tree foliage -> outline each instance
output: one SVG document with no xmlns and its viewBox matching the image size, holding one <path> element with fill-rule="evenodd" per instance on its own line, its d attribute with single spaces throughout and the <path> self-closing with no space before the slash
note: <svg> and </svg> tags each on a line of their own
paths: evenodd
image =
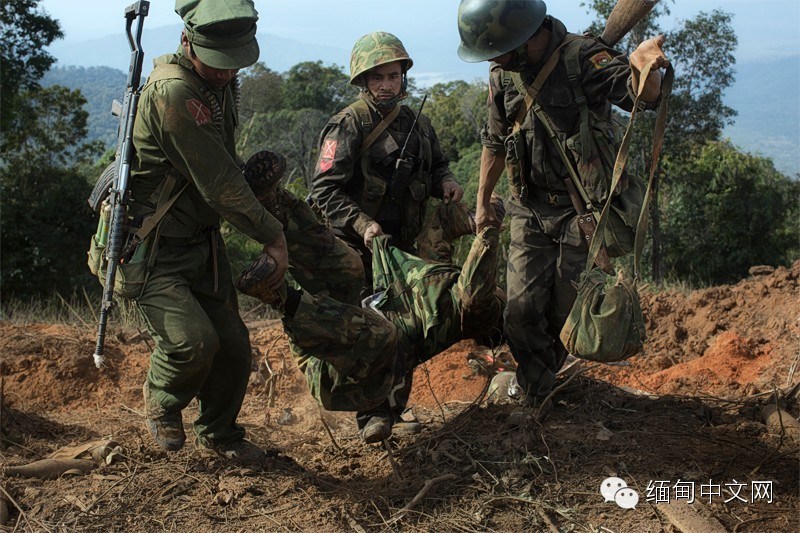
<svg viewBox="0 0 800 533">
<path fill-rule="evenodd" d="M 429 97 L 425 111 L 432 121 L 444 153 L 452 161 L 459 159 L 459 152 L 469 148 L 479 141 L 481 130 L 486 120 L 487 114 L 487 108 L 486 104 L 488 89 L 484 83 L 474 83 L 470 84 L 461 80 L 451 82 L 434 84 L 428 91 Z"/>
<path fill-rule="evenodd" d="M 740 152 L 728 142 L 712 142 L 695 146 L 690 155 L 673 165 L 671 171 L 681 177 L 674 182 L 670 204 L 665 207 L 665 266 L 677 279 L 712 284 L 734 282 L 747 276 L 749 267 L 758 264 L 785 265 L 798 258 L 800 243 L 800 226 L 795 222 L 800 214 L 800 183 L 776 171 L 770 160 Z"/>
<path fill-rule="evenodd" d="M 2 112 L 0 119 L 0 126 L 4 132 L 15 116 L 20 113 L 19 108 L 24 106 L 25 100 L 18 98 L 21 92 L 38 89 L 38 82 L 56 60 L 46 51 L 46 47 L 55 40 L 63 37 L 59 23 L 38 8 L 39 0 L 0 0 L 0 40 L 2 40 L 2 53 L 0 58 L 0 105 Z"/>
<path fill-rule="evenodd" d="M 357 89 L 349 84 L 349 79 L 341 67 L 336 65 L 324 66 L 322 61 L 299 63 L 287 71 L 284 77 L 284 98 L 285 106 L 291 110 L 296 110 L 312 108 L 331 115 L 339 111 L 355 99 L 357 95 Z"/>
</svg>

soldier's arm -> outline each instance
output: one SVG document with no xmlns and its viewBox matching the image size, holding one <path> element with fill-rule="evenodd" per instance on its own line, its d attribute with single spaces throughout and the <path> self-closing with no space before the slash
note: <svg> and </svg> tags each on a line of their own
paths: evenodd
<svg viewBox="0 0 800 533">
<path fill-rule="evenodd" d="M 504 104 L 505 96 L 501 81 L 502 73 L 496 69 L 492 71 L 489 82 L 488 113 L 487 122 L 481 134 L 482 147 L 477 198 L 476 203 L 476 224 L 478 232 L 487 227 L 498 224 L 494 211 L 490 204 L 491 195 L 504 169 L 506 152 L 504 142 L 512 127 L 507 118 Z"/>
<path fill-rule="evenodd" d="M 282 236 L 282 226 L 257 200 L 245 180 L 236 160 L 227 151 L 221 135 L 210 119 L 211 115 L 202 98 L 187 84 L 180 80 L 165 80 L 156 83 L 154 89 L 142 95 L 141 108 L 149 111 L 139 116 L 147 123 L 159 147 L 173 166 L 194 184 L 202 198 L 213 210 L 239 230 L 262 244 L 272 243 Z"/>
<path fill-rule="evenodd" d="M 362 142 L 362 137 L 355 125 L 355 118 L 346 112 L 342 112 L 331 119 L 320 135 L 320 150 L 319 157 L 312 180 L 310 194 L 315 203 L 321 208 L 332 226 L 346 233 L 364 237 L 367 230 L 375 221 L 362 212 L 358 205 L 345 191 L 354 178 L 354 170 L 357 154 Z"/>
<path fill-rule="evenodd" d="M 587 39 L 582 46 L 580 53 L 582 85 L 585 96 L 591 101 L 600 99 L 608 101 L 627 111 L 632 109 L 635 98 L 636 80 L 628 58 L 620 52 L 604 45 L 598 41 Z M 654 109 L 658 103 L 658 91 L 652 99 L 644 98 L 642 104 L 646 109 Z M 654 72 L 651 76 L 656 84 L 661 80 L 659 72 Z"/>
</svg>

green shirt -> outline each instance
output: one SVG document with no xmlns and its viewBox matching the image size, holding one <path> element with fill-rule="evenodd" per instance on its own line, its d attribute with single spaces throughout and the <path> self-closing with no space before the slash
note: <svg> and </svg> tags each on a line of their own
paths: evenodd
<svg viewBox="0 0 800 533">
<path fill-rule="evenodd" d="M 154 62 L 155 68 L 141 94 L 134 127 L 133 137 L 136 153 L 131 166 L 130 186 L 133 202 L 131 209 L 133 215 L 145 215 L 155 208 L 165 173 L 172 167 L 191 183 L 173 205 L 161 224 L 160 235 L 175 237 L 195 237 L 212 227 L 218 227 L 222 217 L 243 233 L 261 243 L 269 243 L 279 236 L 283 227 L 256 199 L 246 182 L 239 166 L 241 161 L 236 154 L 234 134 L 238 121 L 233 84 L 229 84 L 223 89 L 214 89 L 205 84 L 192 67 L 191 62 L 181 54 L 160 56 Z M 192 81 L 169 75 L 159 70 L 164 64 L 175 64 L 186 70 Z M 185 183 L 179 181 L 175 193 Z"/>
</svg>

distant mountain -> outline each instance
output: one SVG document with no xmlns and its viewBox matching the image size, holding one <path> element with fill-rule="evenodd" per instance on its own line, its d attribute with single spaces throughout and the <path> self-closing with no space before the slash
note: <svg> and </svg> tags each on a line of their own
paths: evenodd
<svg viewBox="0 0 800 533">
<path fill-rule="evenodd" d="M 735 123 L 723 132 L 739 147 L 750 152 L 772 158 L 778 169 L 792 177 L 800 173 L 800 97 L 797 92 L 800 82 L 800 55 L 769 60 L 746 61 L 736 65 L 736 82 L 725 94 L 724 102 L 738 111 Z M 110 102 L 116 89 L 121 94 L 130 57 L 126 38 L 121 34 L 70 44 L 58 41 L 48 49 L 58 60 L 56 67 L 44 78 L 45 85 L 56 83 L 73 88 L 80 88 L 89 101 L 90 121 L 90 138 L 101 138 L 112 144 L 115 140 L 116 123 L 109 114 Z M 283 73 L 299 62 L 320 60 L 324 63 L 342 65 L 347 70 L 350 50 L 318 45 L 262 33 L 258 35 L 262 53 L 260 60 L 273 70 Z M 418 87 L 426 87 L 439 82 L 461 79 L 471 82 L 486 77 L 486 64 L 466 64 L 453 53 L 442 53 L 441 48 L 414 48 L 415 67 L 412 74 Z M 149 74 L 154 57 L 177 49 L 181 25 L 144 29 L 142 40 L 145 53 L 144 75 Z"/>
<path fill-rule="evenodd" d="M 88 130 L 87 140 L 102 140 L 109 148 L 116 143 L 118 119 L 111 115 L 111 104 L 114 99 L 122 100 L 127 79 L 127 75 L 120 70 L 108 67 L 84 67 L 68 66 L 52 69 L 46 73 L 42 80 L 42 86 L 60 85 L 73 89 L 80 89 L 87 102 L 85 109 L 89 114 L 87 126 Z"/>
<path fill-rule="evenodd" d="M 321 60 L 324 64 L 333 64 L 344 66 L 346 72 L 349 66 L 350 49 L 307 43 L 266 33 L 259 33 L 258 38 L 261 50 L 260 61 L 272 70 L 283 72 L 300 62 Z M 57 66 L 106 66 L 126 71 L 130 60 L 130 54 L 127 38 L 121 33 L 85 41 L 68 43 L 58 40 L 47 49 L 58 61 Z M 489 70 L 485 64 L 469 64 L 462 61 L 454 53 L 442 53 L 441 46 L 427 48 L 417 47 L 413 49 L 415 64 L 413 74 L 418 86 L 424 87 L 443 81 L 462 79 L 470 82 L 477 78 L 484 78 Z M 152 59 L 162 54 L 174 52 L 178 48 L 181 25 L 172 25 L 153 28 L 145 28 L 142 37 L 142 43 L 145 54 L 144 75 L 152 69 Z"/>
<path fill-rule="evenodd" d="M 727 92 L 724 99 L 725 103 L 739 112 L 734 124 L 725 129 L 725 134 L 738 146 L 752 153 L 772 158 L 776 168 L 791 176 L 800 175 L 800 96 L 797 91 L 800 86 L 800 54 L 777 59 L 746 62 L 736 65 L 736 82 Z"/>
</svg>

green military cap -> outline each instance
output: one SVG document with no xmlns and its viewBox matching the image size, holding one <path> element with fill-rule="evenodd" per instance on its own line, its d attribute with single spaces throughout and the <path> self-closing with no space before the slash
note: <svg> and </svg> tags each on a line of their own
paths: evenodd
<svg viewBox="0 0 800 533">
<path fill-rule="evenodd" d="M 255 63 L 259 56 L 259 47 L 255 37 L 258 15 L 252 0 L 176 0 L 175 11 L 184 20 L 184 31 L 199 59 L 207 66 L 220 69 L 237 69 L 246 67 Z"/>
</svg>

